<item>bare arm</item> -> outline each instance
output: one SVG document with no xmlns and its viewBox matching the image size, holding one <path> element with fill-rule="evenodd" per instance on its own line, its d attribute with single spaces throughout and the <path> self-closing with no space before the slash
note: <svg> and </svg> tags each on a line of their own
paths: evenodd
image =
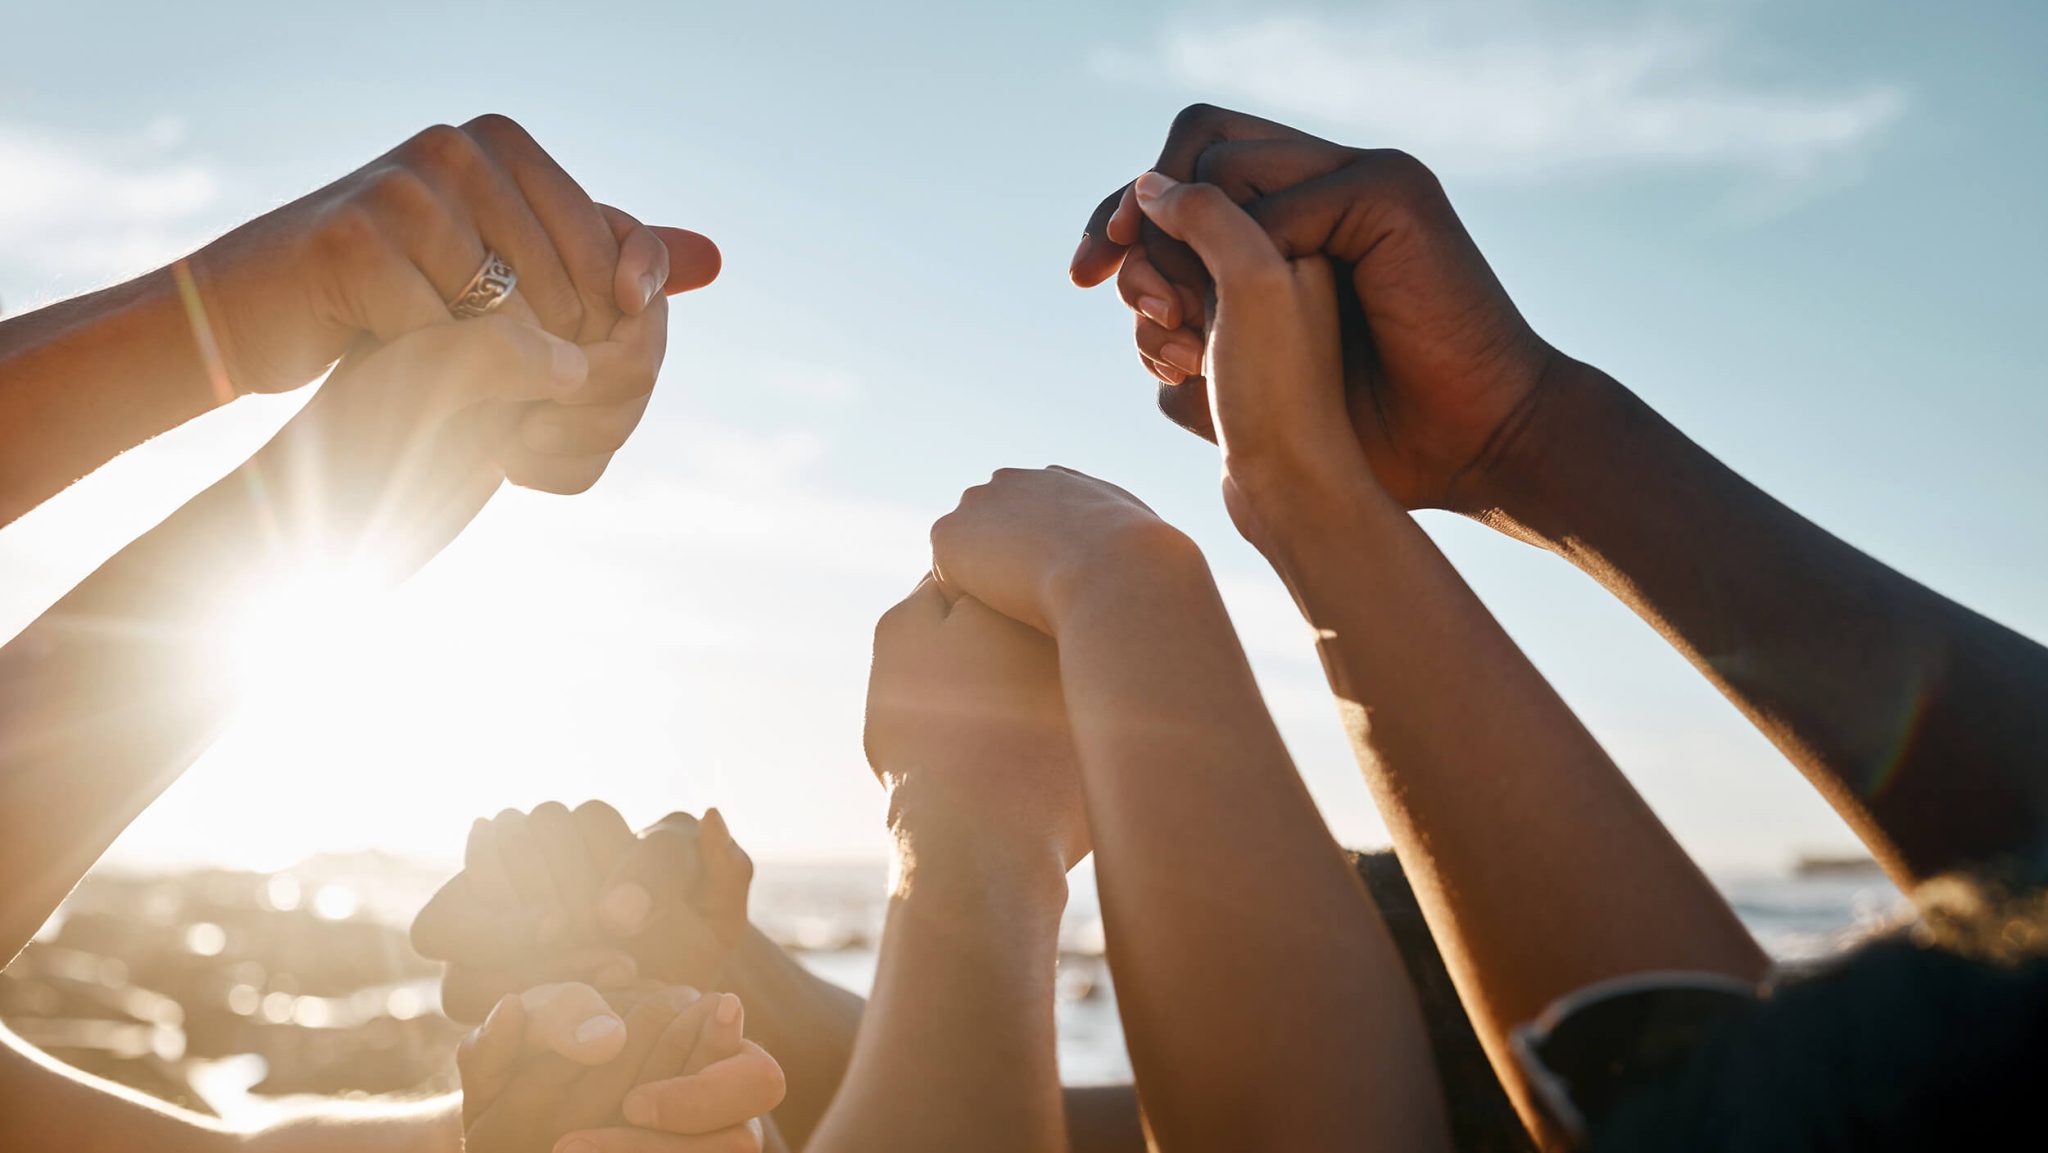
<svg viewBox="0 0 2048 1153">
<path fill-rule="evenodd" d="M 1054 1033 L 1054 979 L 1066 871 L 1088 852 L 1087 822 L 1058 680 L 1058 657 L 1048 639 L 969 598 L 947 599 L 929 578 L 881 619 L 876 631 L 864 741 L 870 763 L 889 792 L 889 822 L 894 844 L 893 891 L 875 986 L 842 1086 L 808 1146 L 812 1151 L 977 1150 L 1051 1153 L 1067 1146 Z"/>
<path fill-rule="evenodd" d="M 1085 784 L 1113 972 L 1144 1113 L 1161 1149 L 1332 1148 L 1437 1149 L 1448 1143 L 1428 1044 L 1401 960 L 1360 883 L 1324 826 L 1270 720 L 1206 566 L 1190 542 L 1122 490 L 1065 470 L 1003 470 L 933 529 L 935 558 L 947 582 L 1053 634 Z"/>
<path fill-rule="evenodd" d="M 63 1066 L 0 1029 L 0 1145 L 27 1153 L 73 1149 L 147 1149 L 161 1153 L 459 1153 L 461 1143 L 460 1111 L 454 1098 L 445 1098 L 402 1106 L 347 1108 L 307 1115 L 257 1131 L 238 1131 L 137 1095 L 122 1087 L 97 1080 Z"/>
<path fill-rule="evenodd" d="M 534 327 L 494 317 L 422 330 L 367 357 L 335 379 L 258 455 L 118 554 L 0 650 L 0 874 L 11 880 L 0 900 L 0 957 L 12 958 L 118 833 L 203 750 L 232 703 L 234 679 L 216 634 L 240 597 L 298 564 L 357 565 L 374 581 L 398 578 L 448 542 L 503 479 L 469 425 L 449 422 L 477 399 L 547 396 L 580 378 L 581 352 Z M 575 378 L 558 375 L 558 349 L 568 349 Z"/>
<path fill-rule="evenodd" d="M 1200 254 L 1218 284 L 1206 358 L 1231 514 L 1289 585 L 1311 626 L 1353 744 L 1444 957 L 1496 1069 L 1529 1122 L 1538 1120 L 1507 1035 L 1558 997 L 1599 980 L 1651 970 L 1709 970 L 1753 981 L 1764 976 L 1766 960 L 1722 899 L 1404 509 L 1385 493 L 1344 423 L 1334 271 L 1321 256 L 1288 261 L 1255 222 L 1213 185 L 1180 184 L 1150 173 L 1136 187 L 1144 212 Z"/>
<path fill-rule="evenodd" d="M 2048 851 L 2048 774 L 2040 771 L 2040 750 L 2048 745 L 2048 650 L 1876 562 L 1764 494 L 1685 437 L 1619 384 L 1549 347 L 1520 316 L 1428 170 L 1402 153 L 1345 147 L 1239 113 L 1197 104 L 1176 119 L 1156 167 L 1168 176 L 1212 183 L 1240 202 L 1290 256 L 1320 253 L 1341 264 L 1353 290 L 1342 311 L 1348 414 L 1337 419 L 1355 435 L 1382 487 L 1404 506 L 1454 509 L 1560 554 L 1618 595 L 1690 659 L 1797 765 L 1902 883 L 1965 866 L 2009 861 L 2038 869 Z M 1141 312 L 1137 342 L 1171 417 L 1214 438 L 1202 372 L 1204 270 L 1189 251 L 1141 219 L 1127 188 L 1098 207 L 1073 267 L 1077 282 L 1094 283 L 1117 271 L 1122 299 Z"/>
<path fill-rule="evenodd" d="M 1602 372 L 1567 362 L 1527 412 L 1494 472 L 1489 524 L 1555 552 L 1599 581 L 1668 639 L 1798 766 L 1903 884 L 1966 866 L 2013 863 L 2032 870 L 2048 862 L 2048 649 L 1926 588 L 1828 533 L 1741 478 Z"/>
<path fill-rule="evenodd" d="M 838 1096 L 805 1147 L 813 1153 L 850 1153 L 862 1150 L 1057 1150 L 1066 1146 L 1054 1057 L 1053 987 L 1059 920 L 1066 892 L 1063 874 L 1043 861 L 989 860 L 985 848 L 968 843 L 940 847 L 923 841 L 891 900 L 874 991 Z"/>
<path fill-rule="evenodd" d="M 180 306 L 174 276 L 168 268 L 120 285 L 0 322 L 0 525 L 5 525 L 123 451 L 232 399 L 219 394 L 208 374 L 200 343 Z"/>
</svg>

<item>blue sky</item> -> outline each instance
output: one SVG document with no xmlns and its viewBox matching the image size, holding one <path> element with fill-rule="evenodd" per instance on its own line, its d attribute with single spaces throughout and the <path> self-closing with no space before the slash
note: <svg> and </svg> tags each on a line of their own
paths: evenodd
<svg viewBox="0 0 2048 1153">
<path fill-rule="evenodd" d="M 676 307 L 669 361 L 649 419 L 600 487 L 573 502 L 512 492 L 419 579 L 271 689 L 121 847 L 126 854 L 281 862 L 311 847 L 451 851 L 473 815 L 551 797 L 603 796 L 648 819 L 671 807 L 726 806 L 743 841 L 772 856 L 877 851 L 879 799 L 859 755 L 859 711 L 870 623 L 918 575 L 924 526 L 994 467 L 1062 462 L 1119 481 L 1207 546 L 1291 747 L 1341 837 L 1363 843 L 1381 836 L 1291 606 L 1220 513 L 1213 451 L 1157 419 L 1113 297 L 1070 288 L 1063 271 L 1089 206 L 1149 162 L 1174 111 L 1196 98 L 1257 111 L 1351 143 L 1404 146 L 1436 165 L 1472 232 L 1539 331 L 1627 382 L 1725 459 L 1849 540 L 2027 633 L 2047 635 L 2042 314 L 2048 172 L 2048 9 L 2016 2 L 1939 8 L 1895 2 L 1641 4 L 1394 0 L 1361 4 L 613 4 L 594 18 L 566 5 L 354 6 L 301 15 L 266 4 L 9 7 L 0 86 L 0 300 L 11 313 L 139 271 L 360 164 L 424 125 L 496 110 L 516 116 L 602 200 L 713 235 L 727 254 L 722 281 Z M 1716 866 L 1759 865 L 1850 841 L 1775 753 L 1631 615 L 1555 560 L 1445 516 L 1429 528 L 1691 848 Z M 292 410 L 292 400 L 236 408 L 144 447 L 0 535 L 0 634 L 16 630 L 109 551 L 236 461 Z"/>
</svg>

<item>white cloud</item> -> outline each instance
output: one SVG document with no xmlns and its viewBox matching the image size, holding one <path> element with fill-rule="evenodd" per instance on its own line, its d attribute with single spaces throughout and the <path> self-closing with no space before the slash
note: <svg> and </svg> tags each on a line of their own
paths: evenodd
<svg viewBox="0 0 2048 1153">
<path fill-rule="evenodd" d="M 220 196 L 220 180 L 209 167 L 182 154 L 183 128 L 176 120 L 161 119 L 130 138 L 95 139 L 0 123 L 0 244 L 0 283 L 44 288 L 53 280 L 99 280 L 145 270 L 183 253 L 206 235 L 206 215 Z"/>
<path fill-rule="evenodd" d="M 1897 86 L 1875 83 L 1843 88 L 1767 84 L 1745 78 L 1723 30 L 1671 13 L 1591 26 L 1548 5 L 1489 0 L 1435 4 L 1420 0 L 1388 0 L 1343 17 L 1279 16 L 1234 23 L 1182 24 L 1141 57 L 1107 56 L 1100 63 L 1119 74 L 1162 75 L 1197 99 L 1238 106 L 1337 135 L 1348 142 L 1406 148 L 1441 170 L 1471 177 L 1523 180 L 1625 168 L 1728 169 L 1804 180 L 1863 153 L 1905 109 L 1908 96 Z"/>
</svg>

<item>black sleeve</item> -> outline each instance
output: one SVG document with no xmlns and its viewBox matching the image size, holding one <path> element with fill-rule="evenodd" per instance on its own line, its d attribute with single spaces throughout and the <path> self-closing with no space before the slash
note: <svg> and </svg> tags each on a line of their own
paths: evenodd
<svg viewBox="0 0 2048 1153">
<path fill-rule="evenodd" d="M 1762 997 L 1712 979 L 1645 977 L 1582 991 L 1516 1034 L 1516 1050 L 1545 1106 L 1585 1153 L 1865 1153 L 2016 1147 L 1998 1135 L 2039 1131 L 2038 1098 L 2048 1079 L 2048 959 L 2015 966 L 1988 963 L 1891 937 L 1858 950 L 1821 972 L 1781 984 Z"/>
</svg>

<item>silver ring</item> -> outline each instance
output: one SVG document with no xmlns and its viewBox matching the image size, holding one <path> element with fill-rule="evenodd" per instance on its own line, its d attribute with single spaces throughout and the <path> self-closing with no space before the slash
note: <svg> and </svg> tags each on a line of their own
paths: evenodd
<svg viewBox="0 0 2048 1153">
<path fill-rule="evenodd" d="M 483 264 L 469 283 L 448 306 L 450 313 L 457 319 L 470 319 L 486 315 L 503 303 L 517 284 L 517 273 L 494 251 L 487 251 Z"/>
</svg>

